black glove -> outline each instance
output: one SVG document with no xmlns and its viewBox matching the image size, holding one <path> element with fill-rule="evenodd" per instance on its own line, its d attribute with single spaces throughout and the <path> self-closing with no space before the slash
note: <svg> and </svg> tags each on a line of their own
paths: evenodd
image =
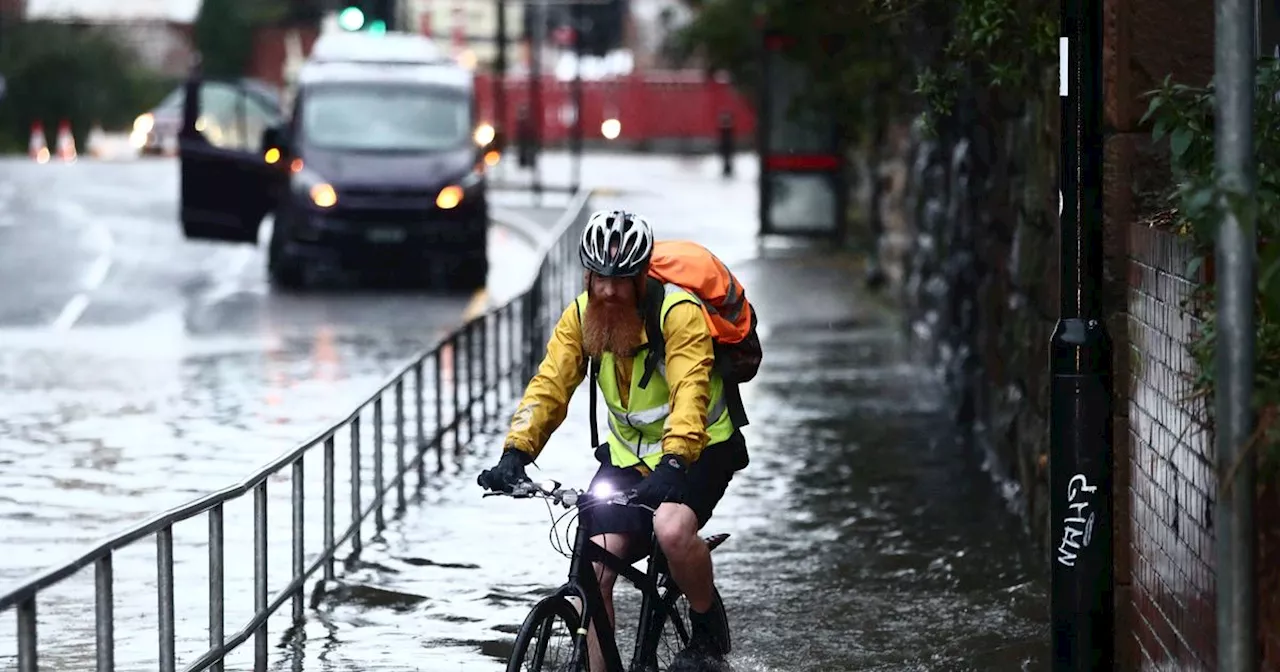
<svg viewBox="0 0 1280 672">
<path fill-rule="evenodd" d="M 516 484 L 529 480 L 524 467 L 533 460 L 528 454 L 515 448 L 506 447 L 497 465 L 492 468 L 482 471 L 477 480 L 478 485 L 489 490 L 498 492 L 510 491 Z"/>
<path fill-rule="evenodd" d="M 634 497 L 632 501 L 655 509 L 664 502 L 682 502 L 687 488 L 687 465 L 683 457 L 672 454 L 664 454 L 658 465 L 650 475 L 646 477 L 636 489 Z"/>
</svg>

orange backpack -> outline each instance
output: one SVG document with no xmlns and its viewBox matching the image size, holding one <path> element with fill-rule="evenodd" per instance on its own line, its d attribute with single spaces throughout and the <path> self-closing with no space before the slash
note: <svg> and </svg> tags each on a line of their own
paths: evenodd
<svg viewBox="0 0 1280 672">
<path fill-rule="evenodd" d="M 644 371 L 638 385 L 645 388 L 660 362 L 665 360 L 665 344 L 661 329 L 661 307 L 665 297 L 664 283 L 681 287 L 699 299 L 713 339 L 716 371 L 722 376 L 728 413 L 736 429 L 749 425 L 738 385 L 754 378 L 761 363 L 762 351 L 756 328 L 757 320 L 754 309 L 747 300 L 742 285 L 723 263 L 704 246 L 688 241 L 655 241 L 648 274 L 644 314 L 644 322 L 648 344 Z M 597 423 L 596 395 L 599 361 L 593 358 L 590 362 L 590 425 L 592 445 L 600 445 Z"/>
<path fill-rule="evenodd" d="M 640 385 L 645 386 L 657 365 L 665 356 L 660 313 L 665 293 L 660 285 L 669 283 L 678 286 L 699 298 L 714 342 L 716 370 L 721 374 L 735 425 L 741 427 L 747 424 L 737 385 L 755 378 L 762 359 L 762 351 L 756 328 L 757 318 L 741 284 L 724 263 L 705 247 L 690 241 L 655 241 L 648 274 L 650 286 L 646 294 L 645 321 L 649 355 Z"/>
</svg>

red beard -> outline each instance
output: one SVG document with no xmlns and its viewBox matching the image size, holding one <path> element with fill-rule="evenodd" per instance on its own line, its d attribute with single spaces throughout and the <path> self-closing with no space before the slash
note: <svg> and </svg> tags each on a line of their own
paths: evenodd
<svg viewBox="0 0 1280 672">
<path fill-rule="evenodd" d="M 583 334 L 584 347 L 589 357 L 598 358 L 606 352 L 621 357 L 631 357 L 640 345 L 643 323 L 637 307 L 629 302 L 607 301 L 595 298 L 590 298 L 584 315 Z"/>
</svg>

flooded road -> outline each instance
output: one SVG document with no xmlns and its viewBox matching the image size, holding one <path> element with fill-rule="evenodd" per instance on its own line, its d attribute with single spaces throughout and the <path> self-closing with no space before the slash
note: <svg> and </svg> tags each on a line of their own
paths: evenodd
<svg viewBox="0 0 1280 672">
<path fill-rule="evenodd" d="M 956 443 L 934 374 L 908 361 L 901 328 L 886 311 L 848 287 L 857 270 L 838 260 L 803 257 L 735 262 L 735 269 L 761 314 L 766 354 L 760 376 L 743 390 L 752 423 L 746 430 L 753 463 L 740 472 L 704 532 L 733 534 L 715 553 L 717 577 L 734 627 L 734 669 L 739 672 L 885 670 L 1048 670 L 1047 576 L 1031 557 L 1019 522 L 1007 509 L 978 460 Z M 500 670 L 527 609 L 564 579 L 567 563 L 550 544 L 551 518 L 541 502 L 482 498 L 473 478 L 501 449 L 496 435 L 403 520 L 347 579 L 341 600 L 328 601 L 309 619 L 302 649 L 279 651 L 280 670 Z M 595 469 L 588 451 L 585 394 L 580 394 L 533 475 L 584 487 Z M 637 600 L 620 589 L 620 614 L 627 614 Z"/>
</svg>

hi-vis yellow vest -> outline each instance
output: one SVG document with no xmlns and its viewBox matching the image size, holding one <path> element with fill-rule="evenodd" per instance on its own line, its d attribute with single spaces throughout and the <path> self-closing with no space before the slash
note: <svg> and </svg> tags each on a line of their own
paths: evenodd
<svg viewBox="0 0 1280 672">
<path fill-rule="evenodd" d="M 613 355 L 606 353 L 601 357 L 598 383 L 609 413 L 609 443 L 611 462 L 616 467 L 632 467 L 642 462 L 651 469 L 655 468 L 662 455 L 661 441 L 665 424 L 670 412 L 670 392 L 665 376 L 665 361 L 659 361 L 657 370 L 644 389 L 638 386 L 643 377 L 646 357 L 641 353 L 634 357 L 627 408 L 622 407 Z M 708 445 L 724 442 L 733 434 L 734 427 L 728 413 L 722 377 L 713 370 L 711 374 L 707 419 Z M 668 311 L 675 305 L 683 302 L 702 303 L 696 296 L 673 284 L 667 284 L 660 312 L 663 324 Z M 587 296 L 585 292 L 576 298 L 580 317 L 586 314 Z"/>
</svg>

